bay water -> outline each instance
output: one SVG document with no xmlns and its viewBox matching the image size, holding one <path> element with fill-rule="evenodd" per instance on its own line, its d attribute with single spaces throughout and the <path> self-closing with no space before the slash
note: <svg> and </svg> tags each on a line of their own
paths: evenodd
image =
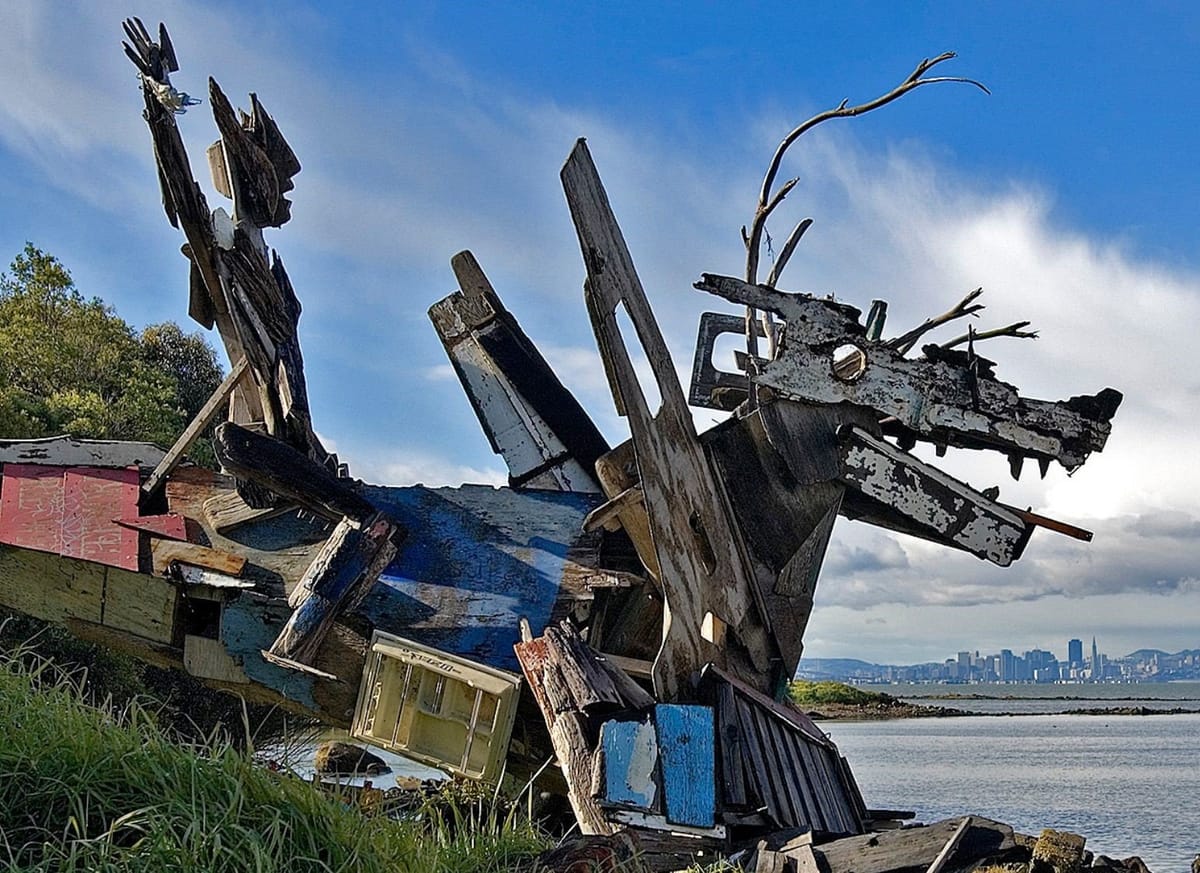
<svg viewBox="0 0 1200 873">
<path fill-rule="evenodd" d="M 972 813 L 1008 823 L 1018 831 L 1036 835 L 1046 826 L 1087 836 L 1090 851 L 1119 858 L 1139 855 L 1154 873 L 1187 873 L 1200 847 L 1200 712 L 1172 715 L 1037 715 L 1032 712 L 1103 706 L 1200 709 L 1200 685 L 1190 690 L 1161 686 L 1070 686 L 1079 693 L 1062 695 L 1062 686 L 1000 686 L 1005 697 L 935 700 L 929 697 L 947 689 L 936 686 L 916 686 L 926 693 L 896 695 L 915 702 L 969 708 L 976 705 L 994 714 L 948 718 L 877 721 L 827 721 L 821 723 L 847 758 L 869 807 L 913 810 L 925 823 Z M 979 686 L 958 686 L 955 690 L 981 694 Z M 1044 700 L 1047 693 L 1072 699 Z"/>
</svg>

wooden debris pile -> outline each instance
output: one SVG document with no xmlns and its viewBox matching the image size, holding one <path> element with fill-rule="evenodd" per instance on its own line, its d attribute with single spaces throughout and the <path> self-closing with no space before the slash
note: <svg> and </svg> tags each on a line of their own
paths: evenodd
<svg viewBox="0 0 1200 873">
<path fill-rule="evenodd" d="M 783 266 L 811 220 L 796 225 L 765 284 L 755 274 L 766 218 L 796 183 L 772 189 L 783 150 L 814 123 L 874 108 L 936 78 L 924 75 L 948 55 L 924 62 L 898 89 L 871 103 L 827 112 L 789 134 L 771 164 L 750 231 L 744 279 L 702 274 L 696 288 L 748 307 L 745 317 L 710 312 L 702 318 L 692 379 L 686 396 L 587 146 L 579 140 L 560 174 L 586 271 L 584 299 L 618 412 L 629 421 L 630 440 L 612 448 L 521 327 L 468 251 L 451 260 L 460 289 L 431 307 L 429 316 L 491 445 L 509 467 L 509 487 L 385 488 L 354 481 L 313 432 L 297 332 L 301 304 L 264 231 L 287 223 L 298 160 L 255 94 L 240 114 L 210 78 L 209 99 L 220 138 L 206 153 L 214 187 L 233 207 L 211 209 L 191 173 L 176 116 L 196 102 L 170 84 L 179 62 L 164 27 L 154 39 L 138 19 L 129 20 L 126 53 L 138 67 L 166 216 L 186 237 L 190 315 L 221 334 L 231 373 L 174 447 L 58 440 L 0 443 L 0 602 L 255 699 L 277 702 L 351 731 L 356 738 L 479 781 L 529 778 L 566 793 L 584 834 L 638 853 L 661 870 L 748 846 L 751 870 L 896 870 L 928 867 L 943 848 L 955 865 L 1008 851 L 1013 834 L 989 822 L 870 834 L 906 816 L 867 808 L 839 750 L 782 693 L 796 669 L 826 549 L 839 515 L 920 537 L 1004 566 L 1021 557 L 1036 526 L 1088 540 L 1089 532 L 998 501 L 998 488 L 978 490 L 909 453 L 915 442 L 1003 452 L 1018 476 L 1025 459 L 1074 469 L 1103 447 L 1121 395 L 1111 389 L 1054 403 L 1022 397 L 974 347 L 995 336 L 1033 336 L 1023 323 L 909 351 L 934 327 L 978 312 L 977 291 L 948 312 L 892 339 L 882 339 L 887 305 L 877 301 L 868 314 L 831 299 L 776 290 Z M 187 465 L 188 446 L 221 416 L 214 438 L 220 473 Z M 715 341 L 730 330 L 746 331 L 747 349 L 728 373 L 711 361 Z M 698 433 L 688 403 L 731 411 L 723 423 Z M 633 364 L 640 351 L 648 362 L 654 390 L 646 391 Z"/>
</svg>

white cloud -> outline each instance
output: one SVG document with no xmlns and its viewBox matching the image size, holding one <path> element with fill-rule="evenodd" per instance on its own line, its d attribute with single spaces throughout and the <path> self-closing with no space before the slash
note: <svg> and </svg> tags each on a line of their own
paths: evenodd
<svg viewBox="0 0 1200 873">
<path fill-rule="evenodd" d="M 313 65 L 305 41 L 319 38 L 319 14 L 309 11 L 293 29 L 267 28 L 252 10 L 177 2 L 160 4 L 145 22 L 169 21 L 183 68 L 176 84 L 201 95 L 210 70 L 236 105 L 252 87 L 260 94 L 306 166 L 297 183 L 294 223 L 274 235 L 307 311 L 301 331 L 319 331 L 324 341 L 306 349 L 309 373 L 323 373 L 311 395 L 317 423 L 346 446 L 353 474 L 385 484 L 502 482 L 505 476 L 477 433 L 465 437 L 436 420 L 470 421 L 465 406 L 452 414 L 428 383 L 449 377 L 423 312 L 454 286 L 446 261 L 457 250 L 472 247 L 506 303 L 611 439 L 623 438 L 581 301 L 583 268 L 558 182 L 558 169 L 577 136 L 586 135 L 668 343 L 686 382 L 699 311 L 730 307 L 690 289 L 701 272 L 740 274 L 744 255 L 736 231 L 750 216 L 762 166 L 792 119 L 729 119 L 729 131 L 752 131 L 698 152 L 694 133 L 634 128 L 546 96 L 528 97 L 475 77 L 469 67 L 425 44 L 401 40 L 396 67 L 367 82 Z M 885 604 L 984 604 L 1104 592 L 1172 590 L 1184 598 L 1200 556 L 1192 531 L 1199 514 L 1200 474 L 1189 464 L 1200 378 L 1190 361 L 1194 325 L 1200 322 L 1200 276 L 1135 257 L 1119 240 L 1096 240 L 1055 221 L 1052 194 L 1013 180 L 978 180 L 957 174 L 910 143 L 887 150 L 859 145 L 852 124 L 802 140 L 782 173 L 803 179 L 771 227 L 778 240 L 800 215 L 816 217 L 780 286 L 837 295 L 865 309 L 874 296 L 889 299 L 889 334 L 919 323 L 979 284 L 986 288 L 983 327 L 1030 318 L 1042 336 L 1037 342 L 993 341 L 982 352 L 998 361 L 997 374 L 1034 398 L 1057 399 L 1111 385 L 1127 393 L 1109 447 L 1070 480 L 1057 468 L 1041 483 L 1032 464 L 1020 484 L 1009 481 L 1004 459 L 953 453 L 938 465 L 980 487 L 998 483 L 1004 499 L 1096 528 L 1096 541 L 1088 547 L 1039 532 L 1018 564 L 1004 571 L 914 540 L 839 522 L 818 596 L 819 606 L 883 610 Z M 133 250 L 163 224 L 132 68 L 116 48 L 125 8 L 109 1 L 70 6 L 9 2 L 0 13 L 0 147 L 30 164 L 71 203 L 99 205 L 125 222 Z M 207 105 L 194 108 L 181 124 L 200 180 L 203 148 L 215 136 Z M 186 297 L 179 273 L 162 281 L 178 298 L 181 318 Z"/>
</svg>

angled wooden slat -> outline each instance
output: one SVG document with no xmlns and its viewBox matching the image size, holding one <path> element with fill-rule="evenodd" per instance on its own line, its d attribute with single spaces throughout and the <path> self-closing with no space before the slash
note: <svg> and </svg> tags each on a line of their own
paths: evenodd
<svg viewBox="0 0 1200 873">
<path fill-rule="evenodd" d="M 766 631 L 771 622 L 762 604 L 755 604 L 755 593 L 741 559 L 737 532 L 727 513 L 724 499 L 699 442 L 672 361 L 585 143 L 580 139 L 560 174 L 589 276 L 584 289 L 589 312 L 619 413 L 629 419 L 666 600 L 663 644 L 655 663 L 654 684 L 659 700 L 678 700 L 706 662 L 730 663 L 722 646 L 704 637 L 702 628 L 709 613 L 730 627 L 753 667 L 744 670 L 746 680 L 755 684 L 770 683 L 775 650 Z M 631 353 L 617 323 L 617 312 L 622 309 L 628 314 L 651 368 L 661 402 L 659 410 L 652 410 L 635 372 Z"/>
</svg>

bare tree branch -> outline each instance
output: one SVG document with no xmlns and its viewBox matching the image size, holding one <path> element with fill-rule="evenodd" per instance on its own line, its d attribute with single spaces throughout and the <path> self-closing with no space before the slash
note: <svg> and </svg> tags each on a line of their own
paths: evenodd
<svg viewBox="0 0 1200 873">
<path fill-rule="evenodd" d="M 782 272 L 801 238 L 813 223 L 812 217 L 802 220 L 794 227 L 777 257 L 765 284 L 774 289 Z"/>
<path fill-rule="evenodd" d="M 917 327 L 897 337 L 887 341 L 886 345 L 904 354 L 911 350 L 921 336 L 933 329 L 948 322 L 962 317 L 974 315 L 985 308 L 985 304 L 972 304 L 972 302 L 982 294 L 983 290 L 981 286 L 971 292 L 945 313 L 927 320 Z"/>
<path fill-rule="evenodd" d="M 1022 321 L 1003 327 L 984 331 L 972 332 L 957 337 L 940 345 L 945 349 L 949 349 L 967 342 L 969 338 L 977 341 L 999 337 L 1008 337 L 1038 339 L 1038 331 L 1026 331 L 1022 329 L 1028 327 L 1031 322 L 1027 321 Z"/>
<path fill-rule="evenodd" d="M 749 232 L 743 227 L 742 235 L 747 251 L 745 281 L 756 285 L 763 234 L 767 218 L 792 189 L 798 180 L 790 180 L 772 195 L 772 190 L 784 156 L 789 147 L 802 135 L 817 125 L 833 118 L 852 117 L 880 108 L 922 85 L 946 82 L 958 82 L 974 85 L 986 93 L 990 93 L 982 83 L 972 79 L 961 77 L 924 77 L 927 72 L 939 64 L 956 56 L 954 52 L 947 52 L 932 58 L 923 59 L 904 81 L 887 93 L 867 102 L 851 107 L 845 99 L 835 108 L 815 115 L 788 133 L 776 149 L 763 180 L 754 217 Z M 757 349 L 757 335 L 752 326 L 755 320 L 755 311 L 748 306 L 746 316 L 748 353 L 754 355 Z M 781 274 L 783 265 L 778 262 L 772 272 L 772 287 Z"/>
<path fill-rule="evenodd" d="M 887 93 L 870 101 L 850 107 L 845 99 L 836 109 L 827 110 L 810 118 L 787 134 L 778 146 L 765 175 L 760 192 L 756 214 L 751 227 L 746 276 L 746 282 L 756 283 L 758 262 L 757 247 L 761 242 L 762 228 L 768 216 L 782 198 L 778 196 L 772 198 L 771 191 L 786 151 L 802 135 L 817 125 L 833 118 L 857 116 L 884 106 L 922 85 L 946 82 L 958 82 L 974 85 L 986 93 L 990 93 L 982 83 L 972 79 L 961 77 L 940 77 L 922 78 L 924 74 L 937 65 L 956 56 L 954 52 L 946 52 L 934 58 L 923 60 L 902 83 Z"/>
</svg>

